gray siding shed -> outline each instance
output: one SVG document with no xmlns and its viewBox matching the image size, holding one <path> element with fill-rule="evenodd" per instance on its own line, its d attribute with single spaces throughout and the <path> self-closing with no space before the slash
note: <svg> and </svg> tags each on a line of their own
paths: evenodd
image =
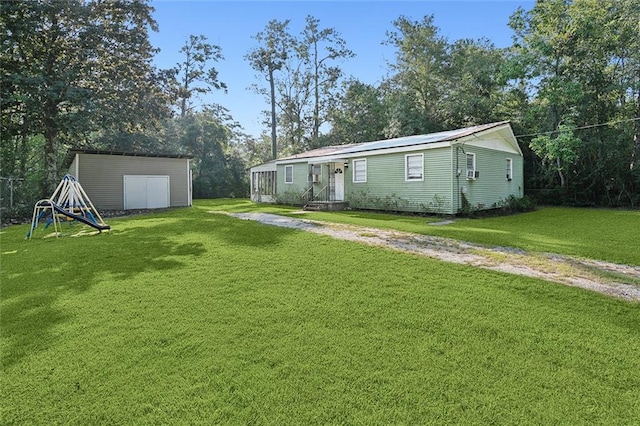
<svg viewBox="0 0 640 426">
<path fill-rule="evenodd" d="M 190 156 L 174 155 L 159 155 L 155 156 L 142 154 L 122 153 L 103 151 L 71 151 L 74 156 L 68 172 L 76 177 L 96 208 L 103 210 L 119 210 L 124 209 L 124 175 L 149 176 L 169 176 L 169 207 L 189 206 L 192 204 L 192 188 L 190 166 Z"/>
</svg>

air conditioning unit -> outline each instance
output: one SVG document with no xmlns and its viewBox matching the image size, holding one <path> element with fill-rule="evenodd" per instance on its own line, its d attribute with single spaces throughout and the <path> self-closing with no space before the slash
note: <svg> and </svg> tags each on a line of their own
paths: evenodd
<svg viewBox="0 0 640 426">
<path fill-rule="evenodd" d="M 469 179 L 475 179 L 475 174 L 474 170 L 467 170 L 466 173 L 466 178 Z"/>
<path fill-rule="evenodd" d="M 313 183 L 317 183 L 321 182 L 321 176 L 317 174 L 313 174 L 312 177 L 312 181 Z"/>
</svg>

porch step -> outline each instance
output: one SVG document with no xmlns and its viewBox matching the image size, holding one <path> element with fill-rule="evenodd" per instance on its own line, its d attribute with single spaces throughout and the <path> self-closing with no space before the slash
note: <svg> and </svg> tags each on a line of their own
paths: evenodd
<svg viewBox="0 0 640 426">
<path fill-rule="evenodd" d="M 343 210 L 347 208 L 348 204 L 349 203 L 341 201 L 337 201 L 323 202 L 316 201 L 314 202 L 309 202 L 302 208 L 307 211 L 336 211 Z"/>
</svg>

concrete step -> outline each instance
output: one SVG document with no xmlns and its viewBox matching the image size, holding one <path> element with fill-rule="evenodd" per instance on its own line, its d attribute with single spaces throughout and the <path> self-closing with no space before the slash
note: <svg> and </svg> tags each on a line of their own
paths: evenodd
<svg viewBox="0 0 640 426">
<path fill-rule="evenodd" d="M 303 208 L 303 210 L 310 211 L 337 211 L 346 209 L 348 204 L 342 201 L 335 201 L 331 202 L 310 202 L 306 204 Z"/>
</svg>

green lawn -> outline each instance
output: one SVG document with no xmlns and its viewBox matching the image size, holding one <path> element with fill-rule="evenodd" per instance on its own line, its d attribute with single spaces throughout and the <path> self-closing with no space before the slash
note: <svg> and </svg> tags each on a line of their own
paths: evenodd
<svg viewBox="0 0 640 426">
<path fill-rule="evenodd" d="M 112 233 L 92 236 L 23 240 L 27 225 L 1 229 L 0 287 L 1 420 L 3 424 L 389 424 L 461 423 L 540 424 L 632 424 L 640 417 L 640 305 L 561 285 L 435 261 L 429 259 L 208 213 L 217 203 L 208 202 L 162 214 L 108 220 Z"/>
<path fill-rule="evenodd" d="M 300 209 L 283 206 L 258 205 L 246 200 L 228 200 L 208 200 L 200 204 L 202 208 L 218 209 L 237 212 L 246 211 L 262 211 L 318 220 L 389 229 L 458 239 L 487 245 L 515 247 L 531 251 L 556 253 L 634 265 L 640 265 L 640 211 L 549 207 L 539 209 L 533 212 L 514 215 L 480 219 L 457 219 L 454 224 L 443 226 L 429 226 L 428 223 L 440 220 L 434 217 L 396 215 L 357 211 L 329 212 L 300 212 Z"/>
</svg>

